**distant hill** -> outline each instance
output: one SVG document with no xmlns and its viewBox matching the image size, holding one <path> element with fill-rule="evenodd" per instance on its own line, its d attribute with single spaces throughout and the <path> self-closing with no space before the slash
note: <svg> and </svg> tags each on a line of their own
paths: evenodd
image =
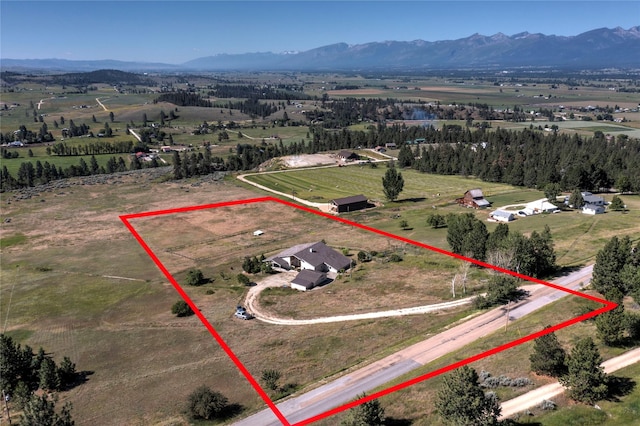
<svg viewBox="0 0 640 426">
<path fill-rule="evenodd" d="M 536 34 L 524 32 L 509 36 L 499 33 L 489 36 L 474 34 L 463 39 L 428 42 L 423 40 L 374 42 L 355 45 L 343 43 L 334 44 L 296 53 L 270 53 L 222 54 L 194 59 L 179 65 L 114 61 L 70 61 L 55 59 L 29 60 L 1 59 L 2 70 L 29 69 L 71 70 L 85 71 L 106 68 L 133 71 L 169 70 L 194 71 L 271 70 L 277 71 L 292 70 L 308 71 L 401 70 L 467 69 L 534 68 L 592 69 L 615 68 L 640 68 L 640 25 L 626 30 L 620 27 L 612 29 L 600 28 L 574 36 L 563 36 Z"/>
</svg>

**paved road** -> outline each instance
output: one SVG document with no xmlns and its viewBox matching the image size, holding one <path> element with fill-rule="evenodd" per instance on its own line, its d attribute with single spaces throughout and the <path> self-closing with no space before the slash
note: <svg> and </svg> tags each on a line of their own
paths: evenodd
<svg viewBox="0 0 640 426">
<path fill-rule="evenodd" d="M 544 285 L 534 285 L 526 287 L 530 293 L 526 299 L 514 304 L 508 309 L 503 306 L 472 318 L 459 325 L 362 368 L 304 394 L 290 399 L 277 405 L 278 410 L 292 423 L 323 413 L 329 409 L 347 403 L 363 392 L 367 392 L 412 370 L 435 360 L 498 330 L 510 322 L 569 294 Z M 552 282 L 564 288 L 578 290 L 591 279 L 592 265 Z M 240 426 L 276 426 L 282 424 L 270 410 L 265 410 L 233 424 Z"/>
<path fill-rule="evenodd" d="M 564 387 L 557 382 L 555 382 L 530 391 L 513 399 L 506 401 L 501 404 L 502 410 L 501 419 L 505 419 L 518 413 L 539 405 L 545 400 L 549 400 L 564 392 Z M 605 373 L 611 373 L 640 361 L 640 348 L 637 348 L 617 357 L 608 360 L 602 363 Z"/>
</svg>

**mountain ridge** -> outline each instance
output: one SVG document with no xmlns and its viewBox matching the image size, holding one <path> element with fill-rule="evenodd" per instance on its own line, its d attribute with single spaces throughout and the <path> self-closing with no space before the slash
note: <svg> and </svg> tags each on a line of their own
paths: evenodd
<svg viewBox="0 0 640 426">
<path fill-rule="evenodd" d="M 524 31 L 510 36 L 499 32 L 489 36 L 475 33 L 467 37 L 454 40 L 427 41 L 423 40 L 401 41 L 390 40 L 357 44 L 336 43 L 298 52 L 289 51 L 280 53 L 262 52 L 235 54 L 224 53 L 197 58 L 180 64 L 108 60 L 23 59 L 0 59 L 0 66 L 4 69 L 40 69 L 88 71 L 105 68 L 142 71 L 164 70 L 179 71 L 230 71 L 234 70 L 295 71 L 402 69 L 441 69 L 539 67 L 574 68 L 640 68 L 640 25 L 626 30 L 620 27 L 612 28 L 598 28 L 573 36 L 546 35 Z"/>
</svg>

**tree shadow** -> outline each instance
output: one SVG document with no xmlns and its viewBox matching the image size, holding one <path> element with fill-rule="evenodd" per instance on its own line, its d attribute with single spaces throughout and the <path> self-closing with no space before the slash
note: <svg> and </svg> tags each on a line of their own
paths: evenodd
<svg viewBox="0 0 640 426">
<path fill-rule="evenodd" d="M 555 276 L 567 276 L 584 268 L 586 266 L 583 264 L 578 264 L 580 265 L 558 267 L 555 271 L 554 277 Z"/>
<path fill-rule="evenodd" d="M 411 420 L 405 419 L 399 419 L 391 417 L 387 417 L 385 420 L 385 426 L 411 426 L 413 422 Z"/>
<path fill-rule="evenodd" d="M 235 417 L 244 411 L 245 407 L 243 405 L 236 403 L 232 403 L 228 405 L 227 405 L 220 415 L 220 419 L 227 420 L 231 418 Z"/>
<path fill-rule="evenodd" d="M 424 201 L 427 199 L 424 197 L 413 197 L 411 198 L 406 198 L 397 200 L 395 201 L 399 203 L 412 202 L 414 203 Z"/>
<path fill-rule="evenodd" d="M 88 376 L 94 375 L 94 371 L 83 370 L 75 373 L 71 381 L 65 385 L 63 390 L 69 390 L 81 385 L 88 381 Z"/>
<path fill-rule="evenodd" d="M 636 381 L 630 378 L 610 375 L 607 378 L 608 393 L 605 399 L 609 401 L 619 402 L 621 397 L 628 395 L 634 390 L 636 386 Z"/>
</svg>

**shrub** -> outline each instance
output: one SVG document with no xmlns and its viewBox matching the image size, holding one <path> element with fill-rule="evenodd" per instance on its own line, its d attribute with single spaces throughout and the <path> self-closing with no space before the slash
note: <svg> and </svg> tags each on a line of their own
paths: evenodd
<svg viewBox="0 0 640 426">
<path fill-rule="evenodd" d="M 225 396 L 218 392 L 213 391 L 208 387 L 203 385 L 196 389 L 193 393 L 189 395 L 188 408 L 189 415 L 196 419 L 202 419 L 209 420 L 221 417 L 228 407 L 228 400 Z"/>
<path fill-rule="evenodd" d="M 206 281 L 201 270 L 197 269 L 190 269 L 187 274 L 186 281 L 187 285 L 195 286 L 199 286 L 204 284 L 207 282 Z"/>
<path fill-rule="evenodd" d="M 183 300 L 178 300 L 172 307 L 171 312 L 177 316 L 178 317 L 184 317 L 194 315 L 194 313 L 190 306 Z"/>
</svg>

